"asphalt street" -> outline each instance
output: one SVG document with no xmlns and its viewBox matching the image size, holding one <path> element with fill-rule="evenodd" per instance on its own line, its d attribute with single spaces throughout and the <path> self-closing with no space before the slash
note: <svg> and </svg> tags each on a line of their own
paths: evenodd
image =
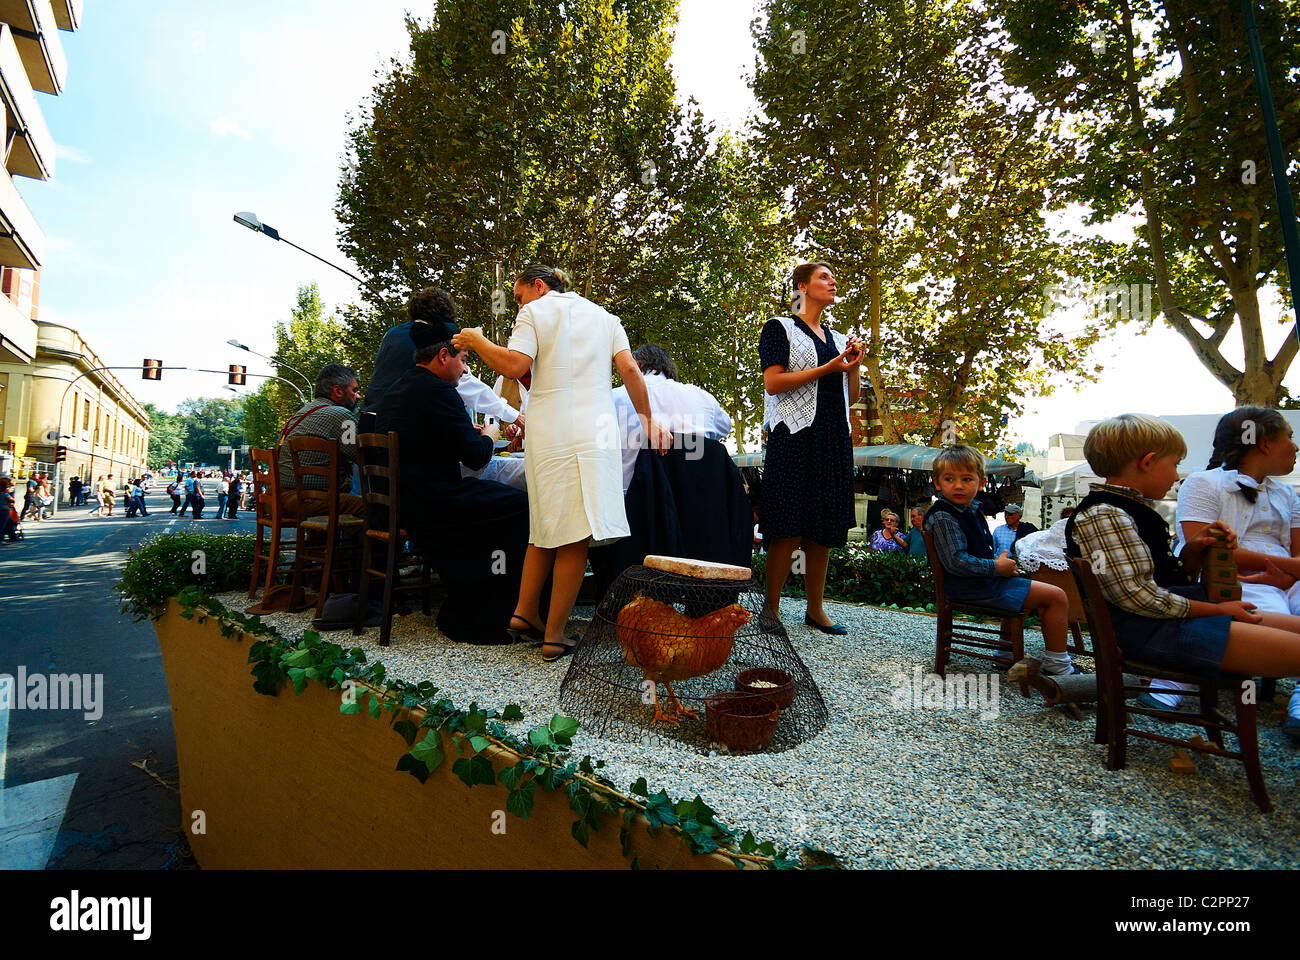
<svg viewBox="0 0 1300 960">
<path fill-rule="evenodd" d="M 75 674 L 103 677 L 98 719 L 83 696 L 82 709 L 11 709 L 0 713 L 0 864 L 32 868 L 176 869 L 194 867 L 181 825 L 177 762 L 167 686 L 156 637 L 149 622 L 134 623 L 112 590 L 127 550 L 152 534 L 189 528 L 215 532 L 254 532 L 253 512 L 242 512 L 238 521 L 215 520 L 216 497 L 210 499 L 202 521 L 170 516 L 171 500 L 160 485 L 147 498 L 149 517 L 125 518 L 119 494 L 112 518 L 91 517 L 91 507 L 61 508 L 58 519 L 25 523 L 26 540 L 0 546 L 0 676 Z"/>
</svg>

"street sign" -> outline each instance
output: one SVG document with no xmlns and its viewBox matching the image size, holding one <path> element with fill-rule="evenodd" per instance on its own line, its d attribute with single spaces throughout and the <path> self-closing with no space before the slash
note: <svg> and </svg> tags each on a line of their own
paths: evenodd
<svg viewBox="0 0 1300 960">
<path fill-rule="evenodd" d="M 232 452 L 231 446 L 226 445 L 222 445 L 217 448 L 218 453 L 226 454 Z"/>
</svg>

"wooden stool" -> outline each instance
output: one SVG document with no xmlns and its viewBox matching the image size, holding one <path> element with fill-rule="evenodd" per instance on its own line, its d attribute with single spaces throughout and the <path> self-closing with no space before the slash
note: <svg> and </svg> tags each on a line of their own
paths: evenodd
<svg viewBox="0 0 1300 960">
<path fill-rule="evenodd" d="M 952 652 L 990 661 L 1007 670 L 1024 657 L 1023 641 L 1024 613 L 1010 614 L 1004 611 L 964 602 L 950 602 L 946 597 L 944 586 L 945 573 L 935 550 L 932 535 L 927 531 L 922 531 L 931 568 L 934 574 L 937 618 L 935 673 L 943 677 Z M 954 628 L 953 612 L 1000 619 L 1000 627 L 996 629 L 962 623 L 962 633 Z M 1022 693 L 1028 697 L 1028 686 L 1022 682 Z"/>
<path fill-rule="evenodd" d="M 364 527 L 364 518 L 339 513 L 338 447 L 336 441 L 308 436 L 298 436 L 287 440 L 294 474 L 297 499 L 297 535 L 289 609 L 295 611 L 315 604 L 315 617 L 320 618 L 332 587 L 335 558 L 343 535 L 357 536 Z M 319 569 L 321 577 L 316 594 L 307 594 L 304 585 L 306 575 Z M 326 490 L 307 486 L 307 480 L 312 477 L 327 484 Z M 323 543 L 313 546 L 307 538 L 312 534 L 323 534 Z"/>
<path fill-rule="evenodd" d="M 384 434 L 361 434 L 357 440 L 364 494 L 368 510 L 362 544 L 361 580 L 354 635 L 362 634 L 367 611 L 371 576 L 383 579 L 383 590 L 380 646 L 389 645 L 393 612 L 393 601 L 395 593 L 419 591 L 423 596 L 423 614 L 431 615 L 431 569 L 420 555 L 407 552 L 404 547 L 409 535 L 399 526 L 399 497 L 400 475 L 398 438 L 395 432 Z M 418 561 L 420 568 L 419 583 L 403 583 L 400 578 L 400 567 Z M 383 570 L 372 566 L 377 543 L 383 551 Z M 372 525 L 372 519 L 382 515 L 384 519 L 381 525 Z"/>
<path fill-rule="evenodd" d="M 290 584 L 276 584 L 277 574 L 291 572 L 293 566 L 280 564 L 281 552 L 296 550 L 296 538 L 287 544 L 282 536 L 284 529 L 296 527 L 296 518 L 284 516 L 278 471 L 280 447 L 271 450 L 251 449 L 250 454 L 253 465 L 252 494 L 257 528 L 254 562 L 249 588 L 249 599 L 255 599 L 260 584 L 263 593 L 261 602 L 246 609 L 246 613 L 257 615 L 288 610 L 291 591 Z M 264 578 L 260 577 L 263 562 L 266 567 Z"/>
<path fill-rule="evenodd" d="M 1125 768 L 1127 737 L 1137 737 L 1242 761 L 1253 798 L 1263 813 L 1272 809 L 1259 762 L 1255 702 L 1245 702 L 1241 690 L 1251 679 L 1243 675 L 1225 674 L 1209 677 L 1138 662 L 1124 656 L 1116 640 L 1110 615 L 1090 562 L 1085 559 L 1072 560 L 1072 569 L 1081 595 L 1095 652 L 1099 698 L 1095 742 L 1108 744 L 1107 768 L 1113 770 Z M 1156 709 L 1130 704 L 1128 699 L 1146 690 L 1146 686 L 1126 683 L 1123 673 L 1170 680 L 1196 687 L 1187 694 L 1200 696 L 1200 714 L 1173 710 Z M 1138 714 L 1203 728 L 1212 740 L 1211 744 L 1198 737 L 1183 739 L 1136 729 L 1128 725 L 1128 716 Z M 1218 711 L 1218 694 L 1223 688 L 1234 692 L 1235 724 Z M 1222 734 L 1225 730 L 1237 736 L 1238 751 L 1225 750 Z"/>
<path fill-rule="evenodd" d="M 1078 588 L 1073 576 L 1069 571 L 1062 571 L 1042 566 L 1029 576 L 1032 580 L 1058 586 L 1066 593 L 1068 602 L 1068 623 L 1071 637 L 1067 640 L 1067 650 L 1072 654 L 1093 655 L 1084 642 L 1081 626 L 1086 625 L 1087 621 Z"/>
</svg>

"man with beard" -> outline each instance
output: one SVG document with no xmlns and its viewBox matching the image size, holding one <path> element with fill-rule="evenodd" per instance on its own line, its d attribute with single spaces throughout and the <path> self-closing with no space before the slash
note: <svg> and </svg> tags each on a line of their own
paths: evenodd
<svg viewBox="0 0 1300 960">
<path fill-rule="evenodd" d="M 287 516 L 300 516 L 289 443 L 294 437 L 309 436 L 334 441 L 338 446 L 339 490 L 348 490 L 351 485 L 352 465 L 358 461 L 356 438 L 358 430 L 354 414 L 360 389 L 356 371 L 338 364 L 329 364 L 320 371 L 315 384 L 314 397 L 291 415 L 280 435 L 279 475 L 283 513 Z M 364 499 L 356 494 L 340 493 L 339 513 L 362 517 L 366 514 Z M 299 458 L 306 465 L 324 465 L 323 454 L 306 451 Z M 323 477 L 307 476 L 303 485 L 310 489 L 328 489 Z M 320 500 L 305 505 L 308 516 L 324 513 L 324 505 Z"/>
<path fill-rule="evenodd" d="M 386 390 L 375 409 L 379 432 L 397 432 L 400 458 L 399 521 L 438 572 L 448 594 L 438 613 L 438 630 L 457 643 L 492 644 L 510 642 L 507 629 L 518 592 L 529 533 L 528 497 L 524 492 L 495 481 L 461 476 L 461 465 L 480 471 L 491 459 L 499 427 L 475 425 L 456 389 L 466 369 L 465 352 L 450 345 L 458 327 L 449 320 L 412 323 L 413 364 Z"/>
</svg>

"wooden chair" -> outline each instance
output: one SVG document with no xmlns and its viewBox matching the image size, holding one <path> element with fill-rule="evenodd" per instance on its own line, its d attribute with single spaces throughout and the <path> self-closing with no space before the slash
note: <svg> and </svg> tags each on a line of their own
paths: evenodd
<svg viewBox="0 0 1300 960">
<path fill-rule="evenodd" d="M 1222 674 L 1212 677 L 1139 662 L 1124 656 L 1117 643 L 1110 616 L 1097 579 L 1087 559 L 1072 560 L 1072 571 L 1078 585 L 1094 646 L 1099 699 L 1095 742 L 1108 744 L 1107 768 L 1113 770 L 1125 768 L 1127 737 L 1138 737 L 1242 761 L 1253 798 L 1263 813 L 1273 809 L 1264 782 L 1259 760 L 1255 702 L 1245 702 L 1241 691 L 1253 680 L 1241 674 Z M 1185 695 L 1200 697 L 1200 712 L 1157 709 L 1130 703 L 1127 699 L 1147 690 L 1145 685 L 1125 684 L 1124 673 L 1176 681 L 1196 687 Z M 1138 714 L 1203 728 L 1212 741 L 1181 739 L 1133 728 L 1127 723 L 1130 715 Z M 1235 724 L 1226 719 L 1218 709 L 1219 691 L 1231 690 L 1236 708 Z M 1238 751 L 1225 750 L 1222 734 L 1225 729 L 1238 739 Z"/>
<path fill-rule="evenodd" d="M 1077 585 L 1071 572 L 1052 569 L 1042 565 L 1039 569 L 1028 575 L 1031 579 L 1060 587 L 1067 594 L 1068 606 L 1068 622 L 1070 637 L 1067 641 L 1067 650 L 1072 654 L 1093 656 L 1092 652 L 1087 646 L 1083 638 L 1081 627 L 1087 623 L 1086 617 Z"/>
<path fill-rule="evenodd" d="M 315 617 L 321 617 L 334 579 L 336 554 L 340 551 L 343 535 L 356 536 L 364 527 L 364 518 L 339 513 L 338 447 L 336 441 L 308 436 L 298 436 L 287 440 L 294 475 L 297 500 L 297 535 L 289 610 L 300 610 L 315 603 Z M 307 594 L 304 585 L 305 577 L 319 569 L 320 581 L 316 594 Z M 325 485 L 325 489 L 308 486 L 308 478 L 316 478 Z M 311 539 L 312 535 L 319 535 L 324 539 L 314 544 Z"/>
<path fill-rule="evenodd" d="M 286 543 L 282 531 L 296 526 L 296 518 L 284 516 L 278 471 L 279 447 L 269 450 L 253 448 L 250 452 L 253 468 L 252 488 L 251 492 L 257 525 L 254 562 L 249 588 L 249 599 L 255 599 L 260 585 L 263 592 L 261 603 L 247 609 L 247 613 L 260 614 L 287 609 L 290 590 L 289 584 L 276 585 L 277 574 L 291 572 L 291 566 L 279 564 L 282 553 L 294 551 L 297 538 Z M 265 563 L 265 576 L 261 574 Z"/>
<path fill-rule="evenodd" d="M 964 602 L 951 602 L 947 599 L 944 587 L 945 573 L 936 552 L 932 535 L 927 531 L 922 531 L 929 561 L 935 580 L 935 601 L 938 620 L 936 642 L 935 673 L 943 677 L 951 652 L 991 661 L 1004 669 L 1008 669 L 1024 657 L 1023 643 L 1024 613 L 1010 614 L 1004 611 Z M 1000 626 L 996 629 L 962 622 L 961 633 L 954 628 L 953 612 L 1000 619 Z M 1028 697 L 1028 686 L 1022 682 L 1022 692 Z"/>
<path fill-rule="evenodd" d="M 409 535 L 399 526 L 399 497 L 400 467 L 397 433 L 371 433 L 358 435 L 357 443 L 368 515 L 362 542 L 361 582 L 354 635 L 363 633 L 372 575 L 383 580 L 383 592 L 380 646 L 389 645 L 393 612 L 393 602 L 395 593 L 420 591 L 423 595 L 423 613 L 430 616 L 432 586 L 430 568 L 422 558 L 403 549 Z M 420 564 L 419 583 L 402 583 L 399 570 L 414 563 Z M 376 546 L 383 555 L 383 569 L 373 567 Z"/>
</svg>

